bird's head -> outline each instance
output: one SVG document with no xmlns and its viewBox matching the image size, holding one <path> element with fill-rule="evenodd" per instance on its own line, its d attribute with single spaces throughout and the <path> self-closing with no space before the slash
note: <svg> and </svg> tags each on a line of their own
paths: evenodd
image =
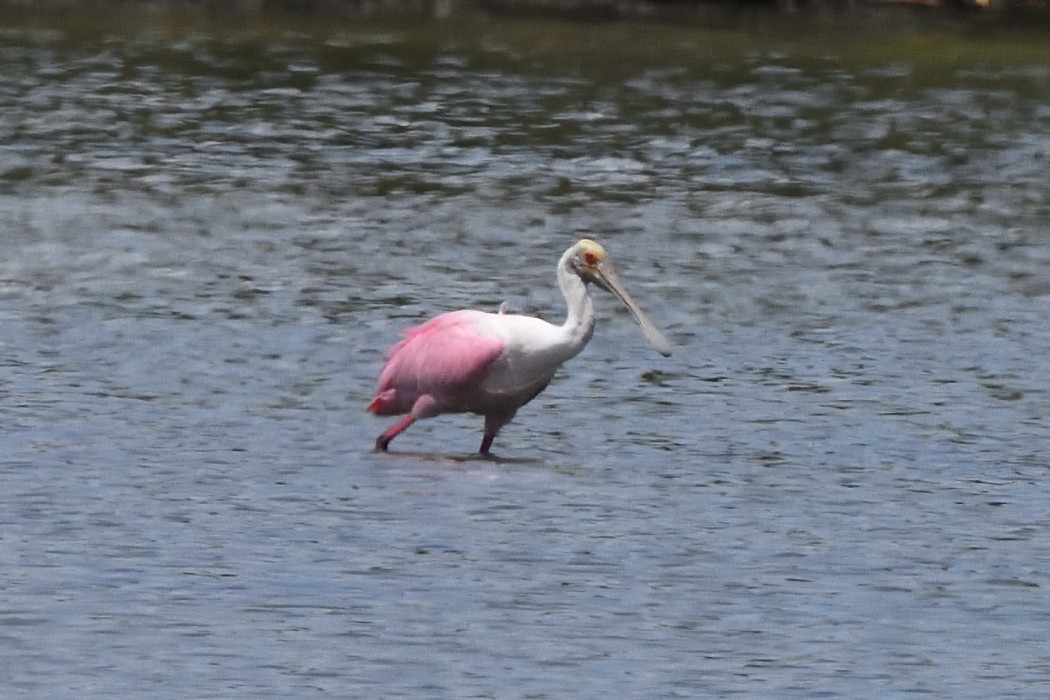
<svg viewBox="0 0 1050 700">
<path fill-rule="evenodd" d="M 599 243 L 589 239 L 581 239 L 569 252 L 569 263 L 572 270 L 586 283 L 592 283 L 617 297 L 629 310 L 642 329 L 649 341 L 657 351 L 666 356 L 671 355 L 671 346 L 667 340 L 632 299 L 620 281 L 614 267 L 605 250 Z"/>
<path fill-rule="evenodd" d="M 608 285 L 605 281 L 603 269 L 606 265 L 606 253 L 603 247 L 595 241 L 588 239 L 581 239 L 574 247 L 570 263 L 573 270 L 584 282 L 596 284 L 604 289 L 609 290 Z"/>
</svg>

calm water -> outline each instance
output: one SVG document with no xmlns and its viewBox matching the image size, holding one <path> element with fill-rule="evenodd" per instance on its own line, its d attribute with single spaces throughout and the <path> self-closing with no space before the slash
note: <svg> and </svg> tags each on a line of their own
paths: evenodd
<svg viewBox="0 0 1050 700">
<path fill-rule="evenodd" d="M 1050 688 L 1050 425 L 1050 188 L 1050 42 L 914 33 L 875 45 L 817 35 L 783 40 L 758 30 L 500 21 L 310 27 L 163 25 L 10 25 L 0 33 L 0 636 L 4 698 L 297 698 L 897 697 L 1034 698 Z M 606 294 L 594 341 L 496 441 L 497 462 L 474 459 L 481 419 L 456 415 L 415 425 L 386 456 L 369 452 L 385 422 L 364 413 L 383 351 L 405 327 L 449 308 L 509 306 L 554 320 L 563 314 L 552 271 L 559 253 L 584 234 L 604 241 L 631 290 L 678 346 L 672 359 L 660 358 Z"/>
</svg>

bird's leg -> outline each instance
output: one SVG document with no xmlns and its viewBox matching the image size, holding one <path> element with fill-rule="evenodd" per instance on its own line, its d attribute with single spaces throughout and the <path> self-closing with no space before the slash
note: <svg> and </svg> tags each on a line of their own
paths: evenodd
<svg viewBox="0 0 1050 700">
<path fill-rule="evenodd" d="M 411 414 L 408 415 L 378 437 L 375 444 L 375 451 L 387 451 L 390 442 L 399 434 L 411 425 L 417 419 Z"/>
<path fill-rule="evenodd" d="M 441 411 L 437 402 L 431 395 L 425 394 L 417 398 L 409 414 L 377 438 L 375 447 L 376 451 L 386 451 L 390 442 L 418 419 L 423 419 L 439 415 Z"/>
<path fill-rule="evenodd" d="M 489 414 L 485 416 L 484 431 L 483 439 L 479 450 L 479 454 L 487 456 L 490 454 L 490 449 L 493 442 L 502 427 L 512 420 L 514 413 L 513 411 L 506 414 Z"/>
</svg>

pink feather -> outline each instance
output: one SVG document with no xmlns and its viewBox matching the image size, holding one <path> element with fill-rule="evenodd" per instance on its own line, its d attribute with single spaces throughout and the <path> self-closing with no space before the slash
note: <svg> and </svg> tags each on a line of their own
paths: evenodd
<svg viewBox="0 0 1050 700">
<path fill-rule="evenodd" d="M 478 332 L 479 321 L 488 314 L 470 309 L 442 314 L 424 324 L 407 330 L 404 338 L 386 352 L 387 361 L 378 380 L 375 396 L 368 409 L 378 415 L 396 415 L 410 411 L 420 396 L 428 395 L 440 402 L 444 399 L 452 399 L 471 390 L 484 375 L 487 370 L 503 351 L 504 345 L 500 338 Z"/>
</svg>

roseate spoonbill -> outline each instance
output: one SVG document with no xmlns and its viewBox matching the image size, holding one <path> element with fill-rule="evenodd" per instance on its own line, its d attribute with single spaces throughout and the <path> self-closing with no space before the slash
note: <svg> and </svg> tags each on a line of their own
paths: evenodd
<svg viewBox="0 0 1050 700">
<path fill-rule="evenodd" d="M 671 345 L 625 291 L 602 245 L 585 238 L 566 250 L 557 265 L 557 279 L 567 305 L 567 318 L 560 327 L 530 316 L 506 314 L 504 306 L 495 314 L 470 309 L 444 313 L 419 326 L 407 330 L 402 340 L 389 349 L 368 411 L 380 416 L 408 414 L 376 439 L 376 450 L 385 451 L 392 440 L 417 420 L 448 413 L 470 412 L 484 416 L 484 433 L 479 452 L 486 456 L 498 431 L 513 418 L 517 410 L 537 396 L 549 383 L 559 367 L 582 350 L 593 334 L 595 315 L 587 284 L 592 283 L 616 296 L 630 311 L 653 347 L 666 357 L 671 354 Z"/>
</svg>

